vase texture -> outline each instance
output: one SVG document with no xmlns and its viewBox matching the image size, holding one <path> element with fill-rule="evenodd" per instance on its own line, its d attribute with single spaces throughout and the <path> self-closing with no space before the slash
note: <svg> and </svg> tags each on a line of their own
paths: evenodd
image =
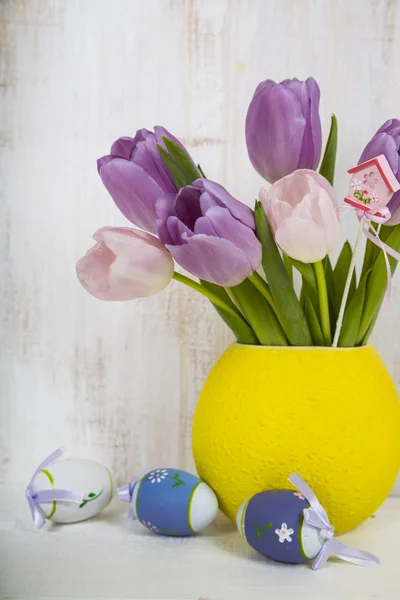
<svg viewBox="0 0 400 600">
<path fill-rule="evenodd" d="M 200 395 L 193 422 L 193 452 L 198 474 L 217 494 L 221 510 L 234 522 L 239 507 L 244 500 L 263 490 L 292 488 L 287 479 L 291 473 L 297 472 L 308 482 L 326 510 L 337 535 L 351 530 L 372 515 L 387 497 L 395 481 L 400 464 L 400 406 L 395 386 L 382 360 L 372 346 L 348 349 L 250 346 L 233 344 L 223 354 L 211 371 Z"/>
</svg>

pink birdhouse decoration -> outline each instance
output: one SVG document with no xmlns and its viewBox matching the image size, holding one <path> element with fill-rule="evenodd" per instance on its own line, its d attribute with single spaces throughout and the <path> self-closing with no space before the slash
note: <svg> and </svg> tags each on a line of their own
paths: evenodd
<svg viewBox="0 0 400 600">
<path fill-rule="evenodd" d="M 394 192 L 400 189 L 400 184 L 393 172 L 385 156 L 383 154 L 347 170 L 352 176 L 350 183 L 349 192 L 345 199 L 345 202 L 364 212 L 370 212 L 375 215 L 382 216 L 380 210 L 384 209 L 390 200 Z"/>
</svg>

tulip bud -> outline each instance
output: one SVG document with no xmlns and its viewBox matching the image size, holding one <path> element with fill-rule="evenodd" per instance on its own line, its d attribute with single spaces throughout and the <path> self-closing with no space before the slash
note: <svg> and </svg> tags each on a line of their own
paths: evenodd
<svg viewBox="0 0 400 600">
<path fill-rule="evenodd" d="M 274 183 L 269 189 L 261 188 L 260 193 L 260 199 L 263 205 L 277 244 L 290 257 L 305 263 L 314 263 L 322 260 L 333 248 L 337 242 L 339 231 L 338 219 L 335 209 L 336 200 L 333 188 L 325 178 L 312 170 L 298 170 Z"/>
<path fill-rule="evenodd" d="M 367 145 L 364 150 L 360 158 L 359 163 L 360 164 L 381 154 L 385 155 L 394 174 L 400 182 L 400 119 L 390 119 L 381 126 Z M 392 216 L 386 225 L 396 225 L 400 223 L 400 191 L 396 191 L 387 206 Z"/>
<path fill-rule="evenodd" d="M 158 200 L 156 207 L 158 217 L 157 230 L 161 241 L 180 265 L 195 276 L 224 287 L 231 287 L 239 284 L 259 267 L 261 260 L 261 245 L 254 232 L 255 228 L 254 216 L 251 209 L 234 198 L 220 184 L 204 179 L 198 179 L 194 183 L 183 188 L 176 194 L 166 195 Z"/>
<path fill-rule="evenodd" d="M 249 158 L 257 172 L 268 181 L 272 183 L 300 168 L 315 169 L 318 165 L 321 156 L 322 136 L 319 109 L 320 90 L 314 78 L 308 78 L 304 83 L 297 79 L 285 80 L 278 84 L 270 80 L 263 81 L 257 88 L 248 109 L 246 120 L 246 141 Z"/>
<path fill-rule="evenodd" d="M 108 227 L 103 227 L 96 232 L 93 237 L 97 243 L 76 263 L 76 271 L 79 279 L 84 288 L 95 297 L 102 300 L 130 300 L 155 294 L 159 292 L 167 286 L 171 280 L 174 272 L 174 262 L 169 252 L 162 246 L 157 238 L 145 232 L 128 228 Z"/>
<path fill-rule="evenodd" d="M 98 160 L 98 171 L 103 182 L 117 206 L 127 219 L 137 226 L 152 233 L 155 233 L 155 204 L 158 198 L 166 193 L 177 192 L 177 187 L 173 177 L 160 154 L 159 147 L 163 150 L 165 157 L 169 156 L 165 140 L 169 141 L 187 157 L 187 162 L 194 166 L 193 162 L 181 143 L 163 127 L 155 126 L 154 133 L 145 129 L 138 130 L 134 138 L 124 137 L 119 139 L 113 144 L 109 155 L 103 157 Z"/>
</svg>

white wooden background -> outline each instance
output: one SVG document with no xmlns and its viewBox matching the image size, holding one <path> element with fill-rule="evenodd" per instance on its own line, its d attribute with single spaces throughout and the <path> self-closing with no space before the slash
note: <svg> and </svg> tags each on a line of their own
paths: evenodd
<svg viewBox="0 0 400 600">
<path fill-rule="evenodd" d="M 323 93 L 322 107 L 325 136 L 331 111 L 336 111 L 341 129 L 336 188 L 343 196 L 347 183 L 346 169 L 355 163 L 365 143 L 386 118 L 400 116 L 400 1 L 392 0 L 1 0 L 1 175 L 0 264 L 2 289 L 0 311 L 0 483 L 25 481 L 38 461 L 58 445 L 65 445 L 73 455 L 91 457 L 113 467 L 120 482 L 144 466 L 172 464 L 191 468 L 190 429 L 196 399 L 209 369 L 231 339 L 226 328 L 203 299 L 174 283 L 157 297 L 132 303 L 102 303 L 89 296 L 78 284 L 74 270 L 75 261 L 91 246 L 91 235 L 100 225 L 126 225 L 103 186 L 96 172 L 96 158 L 106 153 L 112 141 L 121 135 L 133 135 L 137 128 L 163 124 L 181 139 L 209 176 L 219 181 L 242 200 L 252 203 L 261 182 L 248 161 L 244 140 L 244 116 L 255 87 L 261 79 L 316 76 Z M 399 277 L 390 307 L 380 320 L 374 341 L 400 387 Z M 343 238 L 354 231 L 351 215 L 343 225 Z"/>
</svg>

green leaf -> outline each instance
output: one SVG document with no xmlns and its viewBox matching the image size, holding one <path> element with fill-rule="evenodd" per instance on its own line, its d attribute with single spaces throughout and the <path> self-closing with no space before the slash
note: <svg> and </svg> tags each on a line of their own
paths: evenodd
<svg viewBox="0 0 400 600">
<path fill-rule="evenodd" d="M 264 209 L 260 201 L 256 201 L 255 210 L 255 218 L 258 238 L 262 245 L 262 264 L 276 307 L 277 316 L 282 327 L 291 345 L 298 346 L 312 346 L 312 340 L 306 319 L 287 272 L 278 249 L 275 243 Z"/>
<path fill-rule="evenodd" d="M 172 177 L 177 188 L 180 189 L 188 185 L 188 181 L 185 175 L 182 171 L 179 166 L 175 164 L 175 163 L 168 154 L 158 142 L 157 146 L 160 153 L 162 159 L 169 171 Z"/>
<path fill-rule="evenodd" d="M 246 279 L 240 284 L 229 289 L 256 335 L 260 343 L 267 346 L 284 346 L 288 343 L 283 331 L 274 312 L 264 297 L 250 281 Z"/>
<path fill-rule="evenodd" d="M 317 346 L 325 346 L 323 336 L 319 321 L 313 305 L 309 297 L 305 295 L 305 312 L 308 323 L 311 333 L 314 345 Z"/>
<path fill-rule="evenodd" d="M 363 264 L 360 279 L 364 276 L 364 274 L 372 268 L 379 254 L 379 247 L 371 241 L 372 240 L 367 239 L 365 249 Z M 372 222 L 370 224 L 370 232 L 372 233 L 376 232 L 378 225 Z M 381 228 L 380 237 L 382 239 L 383 232 L 383 228 Z M 387 226 L 385 229 L 389 229 Z"/>
<path fill-rule="evenodd" d="M 333 296 L 332 296 L 335 315 L 335 319 L 338 317 L 346 281 L 353 252 L 350 243 L 346 241 L 339 256 L 333 272 Z M 354 270 L 353 273 L 346 306 L 348 306 L 356 289 L 356 274 Z"/>
<path fill-rule="evenodd" d="M 89 493 L 88 496 L 89 498 L 93 498 L 97 495 L 94 493 Z"/>
<path fill-rule="evenodd" d="M 251 345 L 258 345 L 259 343 L 257 337 L 252 329 L 238 309 L 231 300 L 225 289 L 215 284 L 202 280 L 201 281 L 202 286 L 211 291 L 221 298 L 232 310 L 236 312 L 237 317 L 217 306 L 213 305 L 218 313 L 234 334 L 239 343 Z"/>
<path fill-rule="evenodd" d="M 367 283 L 369 273 L 366 273 L 361 280 L 359 285 L 353 296 L 353 297 L 345 312 L 338 345 L 340 347 L 353 347 L 356 345 L 363 309 Z"/>
<path fill-rule="evenodd" d="M 200 174 L 203 179 L 206 179 L 206 176 L 203 170 L 200 165 L 201 164 L 197 164 L 197 168 Z"/>
<path fill-rule="evenodd" d="M 372 332 L 377 320 L 379 315 L 379 311 L 377 311 L 374 317 L 371 322 L 367 331 L 363 338 L 357 340 L 357 346 L 361 346 L 366 345 Z"/>
<path fill-rule="evenodd" d="M 394 226 L 384 225 L 382 225 L 379 232 L 379 236 L 382 241 L 386 243 L 391 234 L 392 234 Z M 379 247 L 378 250 L 379 252 Z"/>
<path fill-rule="evenodd" d="M 383 252 L 380 250 L 379 254 L 373 266 L 372 271 L 369 276 L 367 285 L 365 303 L 357 339 L 360 343 L 370 331 L 371 333 L 371 324 L 377 317 L 379 310 L 384 298 L 387 286 L 387 271 Z M 400 251 L 400 225 L 392 227 L 392 232 L 387 236 L 386 243 L 396 251 Z M 397 260 L 388 255 L 389 262 L 392 275 L 393 275 L 397 266 Z"/>
<path fill-rule="evenodd" d="M 314 269 L 312 268 L 311 264 L 304 263 L 300 261 L 294 259 L 290 257 L 287 257 L 288 262 L 292 263 L 292 266 L 296 268 L 305 280 L 317 291 L 317 282 Z"/>
<path fill-rule="evenodd" d="M 338 128 L 336 116 L 332 113 L 331 122 L 331 126 L 322 162 L 320 168 L 319 173 L 323 176 L 333 185 L 334 179 L 336 158 L 338 137 Z"/>
<path fill-rule="evenodd" d="M 305 299 L 308 298 L 311 302 L 318 319 L 320 319 L 320 311 L 319 298 L 318 289 L 316 289 L 308 283 L 308 281 L 303 277 L 302 291 L 303 299 L 303 311 L 305 306 Z"/>
<path fill-rule="evenodd" d="M 170 157 L 174 163 L 178 166 L 186 181 L 185 185 L 188 185 L 197 179 L 201 177 L 201 174 L 193 162 L 189 154 L 178 144 L 164 135 L 162 138 Z"/>
</svg>

